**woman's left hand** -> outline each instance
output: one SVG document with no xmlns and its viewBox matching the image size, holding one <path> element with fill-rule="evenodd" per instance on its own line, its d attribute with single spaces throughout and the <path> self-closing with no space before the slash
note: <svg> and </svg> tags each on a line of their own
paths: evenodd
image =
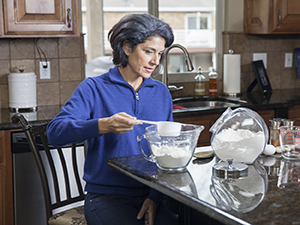
<svg viewBox="0 0 300 225">
<path fill-rule="evenodd" d="M 137 219 L 142 219 L 144 215 L 145 221 L 145 225 L 154 225 L 154 221 L 155 217 L 156 206 L 154 202 L 148 198 L 144 201 L 144 202 L 140 211 L 138 214 Z"/>
</svg>

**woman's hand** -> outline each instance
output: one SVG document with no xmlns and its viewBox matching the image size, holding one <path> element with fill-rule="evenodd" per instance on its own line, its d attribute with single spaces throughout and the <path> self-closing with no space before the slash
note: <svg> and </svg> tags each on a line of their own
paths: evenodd
<svg viewBox="0 0 300 225">
<path fill-rule="evenodd" d="M 102 118 L 98 120 L 98 129 L 100 134 L 102 134 L 112 132 L 119 134 L 122 134 L 133 129 L 134 125 L 141 124 L 143 123 L 141 122 L 134 117 L 133 117 L 126 113 L 122 112 L 120 113 L 114 114 L 113 116 L 105 118 Z"/>
<path fill-rule="evenodd" d="M 144 215 L 145 221 L 145 225 L 154 225 L 155 214 L 156 210 L 156 206 L 154 202 L 148 198 L 144 201 L 144 202 L 140 211 L 137 216 L 137 219 L 142 219 Z"/>
</svg>

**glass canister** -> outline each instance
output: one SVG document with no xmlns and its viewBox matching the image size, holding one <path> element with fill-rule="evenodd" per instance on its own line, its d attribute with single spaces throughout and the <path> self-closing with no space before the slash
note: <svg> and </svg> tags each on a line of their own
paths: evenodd
<svg viewBox="0 0 300 225">
<path fill-rule="evenodd" d="M 252 164 L 264 150 L 269 138 L 268 128 L 260 115 L 251 109 L 241 107 L 234 110 L 228 108 L 213 125 L 210 130 L 213 134 L 211 140 L 211 145 L 215 153 L 223 162 L 214 166 L 214 172 L 219 172 L 228 174 L 232 172 L 232 176 L 235 176 L 236 171 L 239 174 L 247 168 L 246 164 Z"/>
</svg>

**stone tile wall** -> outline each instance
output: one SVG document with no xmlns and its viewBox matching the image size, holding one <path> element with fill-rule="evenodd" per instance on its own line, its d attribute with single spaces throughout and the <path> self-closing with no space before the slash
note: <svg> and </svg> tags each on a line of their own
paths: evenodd
<svg viewBox="0 0 300 225">
<path fill-rule="evenodd" d="M 80 37 L 54 38 L 47 38 L 35 39 L 31 38 L 13 39 L 0 39 L 0 108 L 9 108 L 8 84 L 7 75 L 15 70 L 16 66 L 21 65 L 27 66 L 24 72 L 34 72 L 37 76 L 37 106 L 63 105 L 69 98 L 77 86 L 85 77 L 85 66 L 84 43 L 83 36 Z M 50 63 L 51 79 L 40 79 L 39 74 L 39 61 L 46 61 L 41 50 L 45 53 L 47 59 Z"/>
<path fill-rule="evenodd" d="M 272 89 L 287 89 L 300 88 L 300 79 L 296 75 L 295 60 L 293 56 L 293 66 L 290 68 L 284 68 L 285 53 L 294 53 L 294 48 L 300 48 L 300 35 L 294 34 L 268 35 L 250 35 L 241 33 L 223 32 L 223 53 L 228 54 L 229 49 L 233 49 L 236 54 L 241 54 L 241 88 L 243 92 L 247 90 L 248 87 L 255 78 L 251 63 L 253 60 L 253 53 L 267 53 L 267 66 L 266 70 L 272 87 Z M 254 90 L 258 90 L 258 86 L 257 84 Z"/>
<path fill-rule="evenodd" d="M 18 65 L 26 65 L 25 72 L 35 72 L 37 76 L 37 102 L 38 106 L 62 105 L 67 101 L 77 86 L 85 77 L 85 61 L 83 37 L 68 38 L 16 39 L 0 39 L 0 108 L 9 108 L 9 102 L 7 75 Z M 294 53 L 294 49 L 300 46 L 300 35 L 293 34 L 287 35 L 248 35 L 243 33 L 223 32 L 223 53 L 227 54 L 229 49 L 234 49 L 236 54 L 241 54 L 241 91 L 245 92 L 255 77 L 251 64 L 253 60 L 253 53 L 267 53 L 267 73 L 273 89 L 279 89 L 300 88 L 300 79 L 296 75 L 295 60 L 293 59 L 293 68 L 284 68 L 285 53 Z M 51 79 L 47 80 L 43 80 L 39 79 L 39 61 L 44 59 L 44 57 L 37 47 L 37 43 L 44 52 L 51 65 Z M 185 85 L 190 85 L 190 87 L 176 93 L 174 97 L 193 95 L 193 84 L 182 83 Z M 222 76 L 218 83 L 219 93 L 222 93 Z M 184 90 L 191 90 L 190 93 L 184 93 Z M 258 89 L 257 85 L 254 90 Z"/>
<path fill-rule="evenodd" d="M 296 75 L 296 69 L 294 55 L 294 48 L 300 48 L 300 34 L 266 35 L 250 35 L 242 33 L 232 32 L 223 32 L 223 54 L 228 54 L 229 49 L 233 49 L 236 54 L 241 54 L 241 91 L 246 92 L 249 86 L 255 78 L 251 63 L 253 60 L 253 53 L 267 53 L 267 66 L 266 70 L 271 84 L 272 89 L 291 89 L 300 88 L 300 79 Z M 194 96 L 194 82 L 184 82 L 180 83 L 176 82 L 175 85 L 184 87 L 184 89 L 172 94 L 173 98 L 185 96 Z M 293 66 L 290 68 L 284 68 L 285 53 L 293 53 Z M 218 93 L 223 94 L 223 79 L 220 72 L 218 79 Z M 252 91 L 259 90 L 258 84 Z"/>
</svg>

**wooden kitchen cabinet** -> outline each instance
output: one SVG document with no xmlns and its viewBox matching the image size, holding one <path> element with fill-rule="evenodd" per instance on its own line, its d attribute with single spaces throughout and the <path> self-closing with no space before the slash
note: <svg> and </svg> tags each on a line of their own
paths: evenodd
<svg viewBox="0 0 300 225">
<path fill-rule="evenodd" d="M 3 26 L 3 35 L 0 37 L 29 37 L 74 36 L 80 36 L 80 26 L 79 17 L 80 13 L 79 6 L 80 8 L 79 0 L 38 0 L 1 0 L 3 9 L 1 10 L 3 14 L 3 21 L 0 27 Z"/>
<path fill-rule="evenodd" d="M 289 108 L 289 119 L 296 121 L 293 123 L 298 126 L 300 126 L 300 105 L 296 105 L 294 106 Z"/>
<path fill-rule="evenodd" d="M 300 33 L 300 0 L 244 0 L 244 32 L 250 34 L 267 34 Z"/>
<path fill-rule="evenodd" d="M 2 37 L 3 31 L 3 11 L 2 4 L 2 0 L 0 0 L 0 39 Z"/>
<path fill-rule="evenodd" d="M 264 120 L 268 128 L 269 128 L 270 124 L 270 121 L 268 120 L 275 118 L 275 110 L 258 110 L 260 111 L 256 111 Z"/>
<path fill-rule="evenodd" d="M 222 114 L 212 114 L 208 115 L 205 115 L 188 117 L 178 118 L 174 118 L 174 121 L 185 123 L 187 124 L 202 125 L 206 128 L 202 131 L 198 140 L 198 147 L 203 146 L 209 146 L 210 144 L 210 140 L 212 133 L 210 132 L 209 131 L 210 128 L 220 116 Z"/>
<path fill-rule="evenodd" d="M 174 121 L 179 122 L 185 123 L 189 124 L 202 125 L 206 128 L 201 132 L 200 137 L 198 140 L 198 147 L 203 146 L 208 146 L 210 145 L 210 141 L 212 134 L 209 130 L 211 126 L 212 126 L 221 115 L 222 114 L 211 114 L 207 115 L 202 115 L 198 116 L 186 117 L 178 118 L 174 117 Z M 257 111 L 257 112 L 264 120 L 267 126 L 268 128 L 269 126 L 269 120 L 275 117 L 275 110 L 259 110 L 261 111 Z"/>
<path fill-rule="evenodd" d="M 4 130 L 0 131 L 0 224 L 7 225 L 13 225 L 14 224 L 13 213 L 13 193 L 12 170 L 12 165 L 11 148 L 10 135 L 10 131 L 7 131 Z"/>
</svg>

